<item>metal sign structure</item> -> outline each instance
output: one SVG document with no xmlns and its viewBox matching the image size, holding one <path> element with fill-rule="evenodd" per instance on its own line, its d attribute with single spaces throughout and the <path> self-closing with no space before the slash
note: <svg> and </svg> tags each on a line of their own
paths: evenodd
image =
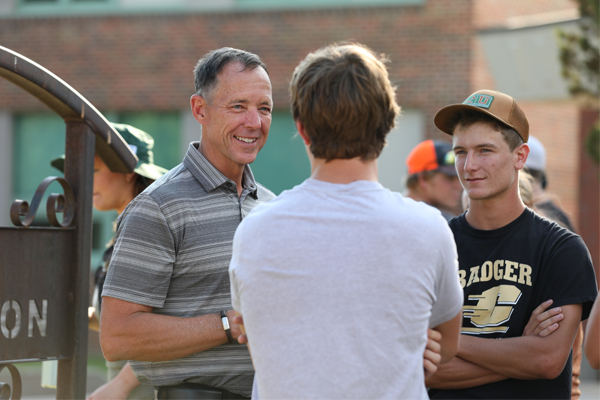
<svg viewBox="0 0 600 400">
<path fill-rule="evenodd" d="M 57 399 L 84 399 L 86 388 L 89 288 L 92 223 L 92 193 L 94 154 L 98 154 L 113 172 L 130 173 L 135 168 L 137 158 L 100 112 L 76 91 L 55 75 L 41 66 L 17 53 L 0 46 L 0 76 L 15 84 L 37 98 L 64 119 L 66 126 L 65 161 L 64 178 L 48 177 L 41 182 L 31 201 L 15 200 L 9 213 L 14 227 L 0 227 L 0 371 L 6 368 L 10 373 L 13 384 L 0 382 L 0 399 L 20 399 L 22 390 L 19 371 L 14 364 L 42 360 L 58 360 Z M 45 207 L 51 228 L 31 226 L 47 187 L 54 181 L 61 183 L 63 194 L 50 194 Z M 62 222 L 57 217 L 57 213 L 62 213 Z"/>
</svg>

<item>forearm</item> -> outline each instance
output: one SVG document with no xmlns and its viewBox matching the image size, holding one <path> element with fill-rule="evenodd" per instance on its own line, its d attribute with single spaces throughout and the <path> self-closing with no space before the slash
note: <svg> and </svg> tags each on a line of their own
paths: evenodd
<svg viewBox="0 0 600 400">
<path fill-rule="evenodd" d="M 600 369 L 600 304 L 598 299 L 596 299 L 586 326 L 584 344 L 584 350 L 587 358 L 591 366 L 596 369 Z"/>
<path fill-rule="evenodd" d="M 564 355 L 547 338 L 533 337 L 521 337 L 501 339 L 485 339 L 463 335 L 460 348 L 457 355 L 468 361 L 505 376 L 518 379 L 554 379 L 564 367 L 568 354 Z M 568 348 L 570 350 L 571 341 Z"/>
<path fill-rule="evenodd" d="M 104 309 L 102 315 L 100 337 L 102 348 L 106 359 L 110 361 L 120 360 L 163 361 L 180 358 L 204 351 L 227 343 L 227 338 L 224 332 L 220 316 L 216 314 L 187 318 L 160 315 L 148 312 L 138 312 L 116 323 L 107 315 Z"/>
<path fill-rule="evenodd" d="M 454 389 L 462 389 L 500 381 L 506 379 L 506 377 L 467 361 L 458 357 L 454 357 L 450 361 L 439 366 L 437 372 L 431 377 L 425 381 L 426 387 L 432 388 L 449 390 Z"/>
<path fill-rule="evenodd" d="M 140 385 L 140 383 L 135 376 L 134 372 L 133 372 L 129 363 L 126 363 L 121 370 L 113 380 L 121 386 L 128 393 L 136 387 Z"/>
</svg>

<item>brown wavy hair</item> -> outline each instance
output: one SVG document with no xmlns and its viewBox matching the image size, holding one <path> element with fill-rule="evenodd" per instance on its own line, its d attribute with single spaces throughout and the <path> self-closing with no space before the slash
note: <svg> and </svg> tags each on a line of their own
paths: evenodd
<svg viewBox="0 0 600 400">
<path fill-rule="evenodd" d="M 354 43 L 340 45 L 334 44 L 320 49 L 310 54 L 295 68 L 290 85 L 292 117 L 302 123 L 311 142 L 310 149 L 315 157 L 328 160 L 360 157 L 365 160 L 377 158 L 383 149 L 386 136 L 395 125 L 395 119 L 401 110 L 396 102 L 395 89 L 390 82 L 387 69 L 383 63 L 387 61 L 384 55 L 377 55 L 366 46 Z"/>
</svg>

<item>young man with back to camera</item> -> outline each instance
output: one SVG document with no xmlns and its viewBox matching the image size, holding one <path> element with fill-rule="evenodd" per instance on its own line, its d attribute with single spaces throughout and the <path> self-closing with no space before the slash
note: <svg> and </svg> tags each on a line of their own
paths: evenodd
<svg viewBox="0 0 600 400">
<path fill-rule="evenodd" d="M 466 213 L 450 221 L 459 254 L 459 275 L 464 291 L 463 324 L 459 348 L 456 356 L 427 381 L 431 398 L 490 398 L 494 399 L 527 398 L 570 399 L 571 379 L 571 349 L 580 321 L 587 318 L 597 293 L 593 267 L 587 248 L 580 237 L 526 208 L 518 193 L 518 171 L 524 167 L 528 154 L 529 124 L 523 112 L 512 97 L 496 91 L 481 90 L 468 97 L 464 103 L 447 106 L 438 111 L 434 119 L 436 126 L 452 137 L 458 175 L 470 199 L 470 207 Z M 546 321 L 535 328 L 538 319 Z M 551 303 L 554 308 L 544 311 Z"/>
<path fill-rule="evenodd" d="M 444 361 L 452 357 L 457 345 L 462 297 L 457 275 L 456 249 L 447 223 L 438 210 L 385 189 L 377 179 L 377 159 L 400 111 L 383 61 L 365 46 L 350 44 L 328 46 L 308 55 L 295 70 L 291 83 L 292 111 L 298 131 L 306 146 L 312 172 L 309 179 L 255 210 L 242 222 L 235 234 L 230 271 L 234 309 L 243 314 L 256 372 L 252 398 L 427 398 L 424 382 L 423 357 L 429 326 L 442 332 L 441 355 Z"/>
</svg>

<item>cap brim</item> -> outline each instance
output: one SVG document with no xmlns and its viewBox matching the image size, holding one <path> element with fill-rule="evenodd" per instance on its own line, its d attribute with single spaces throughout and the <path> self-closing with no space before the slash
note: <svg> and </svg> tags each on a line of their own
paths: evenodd
<svg viewBox="0 0 600 400">
<path fill-rule="evenodd" d="M 146 178 L 153 180 L 157 180 L 169 170 L 166 169 L 153 164 L 142 163 L 135 168 L 134 172 Z"/>
<path fill-rule="evenodd" d="M 55 159 L 50 162 L 51 166 L 55 168 L 64 173 L 64 166 L 65 156 L 63 155 L 60 157 Z"/>
<path fill-rule="evenodd" d="M 448 165 L 444 165 L 442 166 L 441 166 L 437 169 L 435 171 L 443 173 L 446 175 L 451 176 L 457 176 L 456 168 L 454 166 Z"/>
<path fill-rule="evenodd" d="M 517 132 L 519 131 L 517 127 L 509 124 L 494 114 L 486 110 L 479 107 L 465 104 L 454 104 L 441 108 L 434 117 L 434 123 L 439 130 L 453 136 L 453 127 L 451 124 L 453 117 L 457 112 L 464 110 L 470 110 L 489 115 L 503 124 L 509 126 Z"/>
</svg>

